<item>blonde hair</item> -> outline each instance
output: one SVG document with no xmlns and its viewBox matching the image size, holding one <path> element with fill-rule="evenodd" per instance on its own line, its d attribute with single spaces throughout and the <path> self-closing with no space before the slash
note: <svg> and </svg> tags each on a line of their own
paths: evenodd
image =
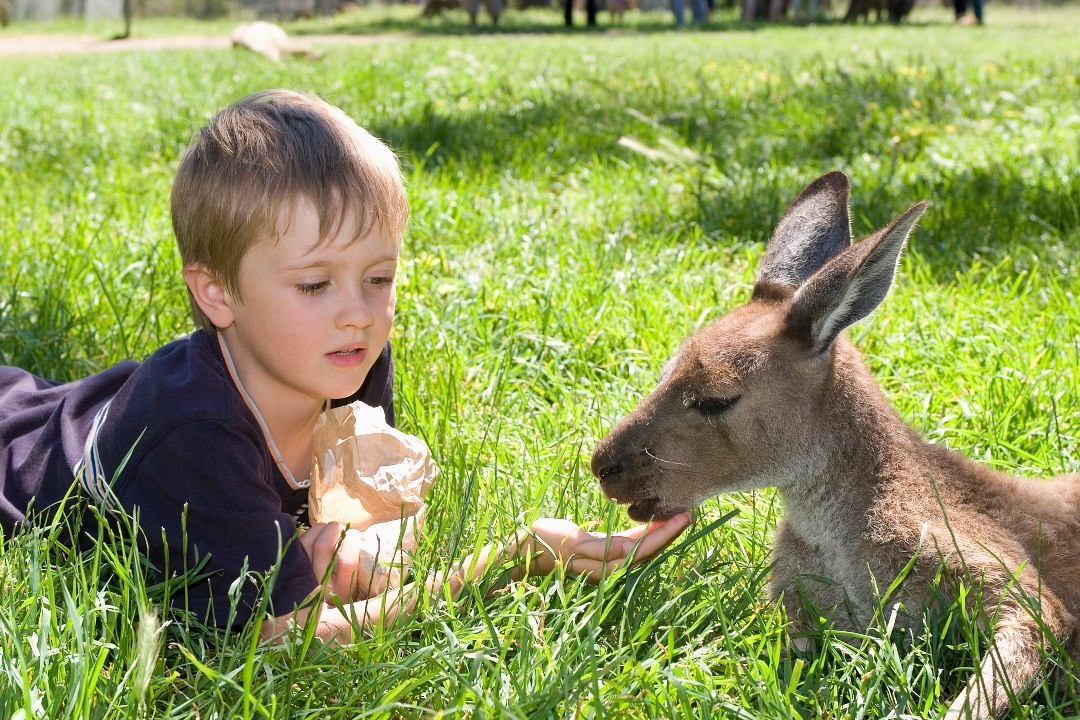
<svg viewBox="0 0 1080 720">
<path fill-rule="evenodd" d="M 199 263 L 206 267 L 229 292 L 239 298 L 238 278 L 241 259 L 251 246 L 261 240 L 276 237 L 279 216 L 301 198 L 310 201 L 319 216 L 319 244 L 331 237 L 350 212 L 357 218 L 357 239 L 376 228 L 401 242 L 408 216 L 408 203 L 397 157 L 387 146 L 357 124 L 340 109 L 318 98 L 277 88 L 253 94 L 220 111 L 200 130 L 181 158 L 171 192 L 172 221 L 183 264 Z M 189 294 L 193 317 L 198 326 L 209 331 L 217 330 Z"/>
</svg>

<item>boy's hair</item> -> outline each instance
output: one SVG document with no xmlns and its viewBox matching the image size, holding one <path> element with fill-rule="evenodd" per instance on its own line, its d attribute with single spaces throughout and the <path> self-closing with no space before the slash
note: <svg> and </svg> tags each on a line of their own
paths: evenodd
<svg viewBox="0 0 1080 720">
<path fill-rule="evenodd" d="M 222 110 L 200 131 L 182 157 L 174 182 L 171 197 L 172 221 L 183 264 L 199 263 L 206 267 L 230 293 L 239 298 L 238 277 L 241 258 L 254 243 L 277 237 L 279 215 L 301 198 L 311 202 L 319 217 L 320 244 L 332 236 L 350 211 L 356 215 L 359 238 L 376 228 L 401 242 L 408 215 L 408 204 L 398 161 L 393 152 L 339 109 L 318 98 L 281 89 L 255 93 Z M 216 329 L 188 293 L 196 325 L 212 333 Z"/>
</svg>

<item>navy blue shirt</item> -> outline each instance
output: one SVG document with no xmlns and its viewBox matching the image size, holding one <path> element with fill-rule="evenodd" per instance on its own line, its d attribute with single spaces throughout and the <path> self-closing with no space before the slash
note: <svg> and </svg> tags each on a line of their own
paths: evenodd
<svg viewBox="0 0 1080 720">
<path fill-rule="evenodd" d="M 25 521 L 29 504 L 39 514 L 58 502 L 73 486 L 73 468 L 83 459 L 85 442 L 96 413 L 112 399 L 96 441 L 101 467 L 122 510 L 137 519 L 147 556 L 161 578 L 177 576 L 205 562 L 198 575 L 207 577 L 176 592 L 169 601 L 212 624 L 226 625 L 230 612 L 229 588 L 245 571 L 254 575 L 240 584 L 233 623 L 246 623 L 258 601 L 261 585 L 255 578 L 277 570 L 269 596 L 272 615 L 288 614 L 319 585 L 305 551 L 293 539 L 299 522 L 307 523 L 307 488 L 291 488 L 273 458 L 259 424 L 230 377 L 215 336 L 200 331 L 164 346 L 143 363 L 126 362 L 83 380 L 59 385 L 14 368 L 0 367 L 0 530 L 9 534 Z M 392 357 L 387 343 L 357 394 L 334 402 L 335 406 L 358 400 L 384 409 L 389 423 L 394 424 Z"/>
</svg>

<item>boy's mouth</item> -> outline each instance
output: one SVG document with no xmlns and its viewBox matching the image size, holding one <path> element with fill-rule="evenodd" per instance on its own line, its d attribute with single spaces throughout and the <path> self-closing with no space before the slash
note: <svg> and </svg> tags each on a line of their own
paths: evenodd
<svg viewBox="0 0 1080 720">
<path fill-rule="evenodd" d="M 350 348 L 345 348 L 331 352 L 326 355 L 330 362 L 337 366 L 349 368 L 363 363 L 366 356 L 366 348 L 362 347 L 352 347 Z"/>
</svg>

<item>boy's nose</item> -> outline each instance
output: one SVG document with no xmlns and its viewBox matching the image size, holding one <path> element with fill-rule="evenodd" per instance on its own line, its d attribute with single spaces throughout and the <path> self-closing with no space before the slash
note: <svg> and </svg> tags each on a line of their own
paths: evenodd
<svg viewBox="0 0 1080 720">
<path fill-rule="evenodd" d="M 369 325 L 373 322 L 373 317 L 369 307 L 362 293 L 361 292 L 348 293 L 348 298 L 339 312 L 338 319 L 339 325 L 345 327 L 350 326 L 361 327 L 365 327 Z"/>
</svg>

